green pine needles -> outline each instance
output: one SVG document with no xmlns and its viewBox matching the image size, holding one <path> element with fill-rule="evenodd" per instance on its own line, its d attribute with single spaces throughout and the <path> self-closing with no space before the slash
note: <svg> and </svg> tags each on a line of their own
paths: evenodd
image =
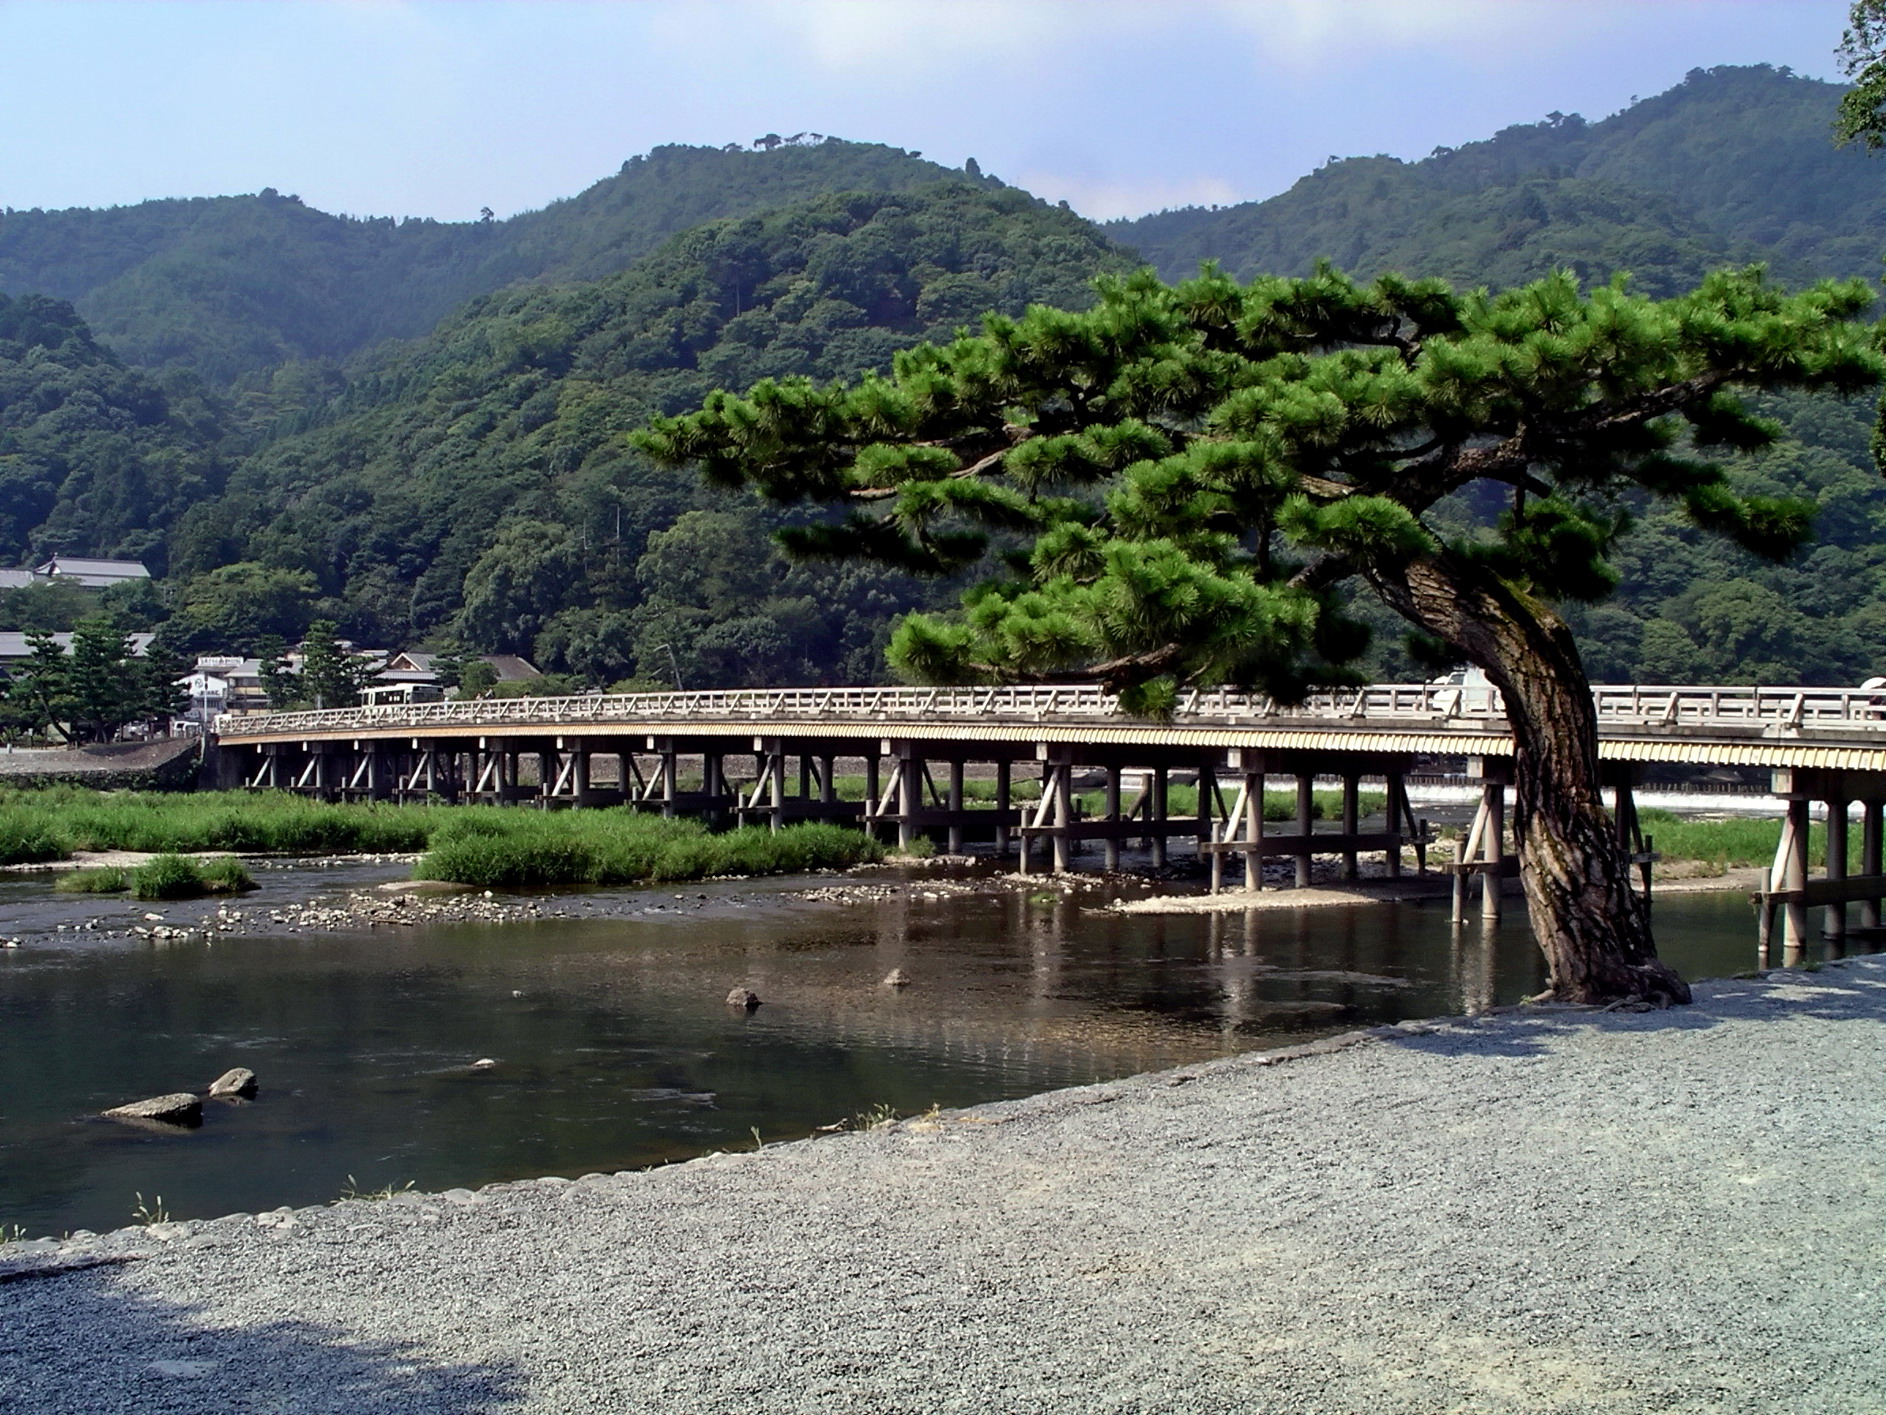
<svg viewBox="0 0 1886 1415">
<path fill-rule="evenodd" d="M 1786 294 L 1755 269 L 1719 273 L 1676 300 L 1638 297 L 1621 281 L 1587 293 L 1565 272 L 1498 297 L 1390 275 L 1365 286 L 1326 266 L 1308 280 L 1261 279 L 1243 287 L 1212 268 L 1174 288 L 1147 274 L 1099 280 L 1097 306 L 1082 314 L 1036 307 L 1021 319 L 988 318 L 984 333 L 899 354 L 891 375 L 820 387 L 807 380 L 763 381 L 746 394 L 714 393 L 697 413 L 654 421 L 634 442 L 667 464 L 698 463 L 715 483 L 843 507 L 840 517 L 783 537 L 801 555 L 860 557 L 934 574 L 984 572 L 956 615 L 907 617 L 891 645 L 892 662 L 910 678 L 948 682 L 1097 677 L 1153 708 L 1189 684 L 1232 682 L 1291 700 L 1317 685 L 1344 683 L 1367 638 L 1333 591 L 1351 577 L 1394 585 L 1417 560 L 1449 558 L 1543 601 L 1603 599 L 1618 581 L 1605 556 L 1644 496 L 1678 501 L 1693 521 L 1769 558 L 1789 554 L 1809 532 L 1805 505 L 1736 492 L 1715 455 L 1766 445 L 1776 430 L 1744 409 L 1738 391 L 1790 387 L 1852 393 L 1876 382 L 1883 368 L 1871 330 L 1858 323 L 1872 296 L 1860 281 Z M 1486 487 L 1499 490 L 1498 512 L 1461 524 L 1462 504 L 1486 505 Z"/>
<path fill-rule="evenodd" d="M 1745 393 L 1782 389 L 1857 394 L 1886 375 L 1864 282 L 1827 283 L 1789 294 L 1755 268 L 1718 272 L 1676 299 L 1647 299 L 1621 280 L 1588 292 L 1566 271 L 1498 296 L 1390 274 L 1364 285 L 1324 264 L 1311 278 L 1234 281 L 1208 264 L 1197 278 L 1171 287 L 1147 272 L 1096 281 L 1097 303 L 1084 313 L 1035 307 L 1020 318 L 987 317 L 983 333 L 899 353 L 889 375 L 822 387 L 804 379 L 761 382 L 743 396 L 718 391 L 694 414 L 657 419 L 633 441 L 660 462 L 699 465 L 714 483 L 837 508 L 826 521 L 783 537 L 795 554 L 871 559 L 909 570 L 974 578 L 957 613 L 906 616 L 889 646 L 897 670 L 928 682 L 1099 680 L 1131 710 L 1165 716 L 1192 685 L 1236 684 L 1285 702 L 1353 681 L 1369 636 L 1344 587 L 1358 582 L 1410 625 L 1429 655 L 1479 664 L 1502 691 L 1515 742 L 1515 828 L 1532 921 L 1563 1001 L 1687 1001 L 1688 987 L 1656 959 L 1648 916 L 1601 800 L 1596 724 L 1584 670 L 1560 604 L 1603 600 L 1620 582 L 1610 554 L 1635 510 L 1662 503 L 1757 556 L 1785 558 L 1810 534 L 1809 505 L 1740 490 L 1719 458 L 1770 444 L 1779 431 L 1744 406 Z"/>
</svg>

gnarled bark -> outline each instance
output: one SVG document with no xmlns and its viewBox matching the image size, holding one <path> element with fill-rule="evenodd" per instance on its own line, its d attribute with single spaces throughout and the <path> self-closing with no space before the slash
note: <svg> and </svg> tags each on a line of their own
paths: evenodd
<svg viewBox="0 0 1886 1415">
<path fill-rule="evenodd" d="M 1481 667 L 1502 693 L 1515 741 L 1515 835 L 1532 929 L 1549 965 L 1551 997 L 1576 1004 L 1640 1001 L 1662 1006 L 1690 1001 L 1688 985 L 1656 956 L 1646 901 L 1630 887 L 1630 862 L 1601 801 L 1596 712 L 1572 634 L 1556 612 L 1459 556 L 1444 551 L 1417 559 L 1400 571 L 1371 571 L 1370 579 L 1389 606 Z"/>
</svg>

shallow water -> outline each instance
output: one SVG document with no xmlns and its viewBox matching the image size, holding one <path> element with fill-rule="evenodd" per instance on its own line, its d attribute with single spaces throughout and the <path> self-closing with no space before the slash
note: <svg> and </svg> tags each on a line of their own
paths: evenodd
<svg viewBox="0 0 1886 1415">
<path fill-rule="evenodd" d="M 1107 896 L 1015 891 L 924 897 L 923 885 L 895 898 L 851 906 L 790 897 L 811 881 L 738 883 L 614 896 L 628 917 L 145 942 L 56 929 L 97 911 L 121 925 L 145 906 L 65 900 L 40 876 L 0 883 L 0 935 L 25 933 L 25 947 L 0 954 L 0 1223 L 35 1235 L 129 1223 L 137 1195 L 181 1218 L 322 1202 L 353 1188 L 474 1186 L 508 1178 L 614 1170 L 798 1136 L 881 1106 L 905 1113 L 1027 1094 L 1403 1018 L 1451 1014 L 1515 1000 L 1542 986 L 1542 969 L 1516 900 L 1496 933 L 1449 928 L 1445 901 L 1185 916 L 1116 915 L 1082 908 Z M 1752 967 L 1753 927 L 1746 899 L 1731 894 L 1670 896 L 1656 905 L 1663 953 L 1692 978 Z M 263 1089 L 253 1105 L 208 1104 L 201 1129 L 157 1132 L 96 1118 L 97 1110 L 146 1095 L 201 1088 L 235 1064 L 258 1072 Z M 248 912 L 397 876 L 398 865 L 268 873 Z M 734 985 L 752 987 L 765 1003 L 749 1016 L 722 1001 Z M 881 985 L 894 967 L 910 979 L 901 991 Z"/>
</svg>

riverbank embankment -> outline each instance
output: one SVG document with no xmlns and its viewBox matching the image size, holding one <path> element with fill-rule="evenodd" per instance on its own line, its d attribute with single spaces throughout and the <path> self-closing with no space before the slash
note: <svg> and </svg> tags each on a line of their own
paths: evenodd
<svg viewBox="0 0 1886 1415">
<path fill-rule="evenodd" d="M 1886 1365 L 1875 1218 L 1886 1193 L 1879 1138 L 1886 1123 L 1886 962 L 1869 958 L 1819 970 L 1700 985 L 1695 1007 L 1645 1014 L 1525 1008 L 1477 1019 L 1401 1025 L 1288 1053 L 1261 1054 L 638 1173 L 537 1181 L 146 1228 L 0 1250 L 0 1408 L 50 1412 L 334 1407 L 357 1411 L 1356 1411 L 1853 1412 L 1880 1408 Z"/>
</svg>

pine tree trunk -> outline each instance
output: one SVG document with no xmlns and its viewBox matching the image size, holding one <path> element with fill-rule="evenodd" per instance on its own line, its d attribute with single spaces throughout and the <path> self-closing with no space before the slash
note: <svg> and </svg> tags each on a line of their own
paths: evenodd
<svg viewBox="0 0 1886 1415">
<path fill-rule="evenodd" d="M 1549 996 L 1558 1001 L 1593 1004 L 1635 1000 L 1661 1006 L 1691 1001 L 1688 985 L 1656 956 L 1646 901 L 1631 888 L 1631 863 L 1601 799 L 1596 711 L 1572 634 L 1556 612 L 1469 562 L 1445 552 L 1414 561 L 1399 576 L 1384 572 L 1371 578 L 1389 606 L 1481 667 L 1502 694 L 1515 742 L 1515 836 L 1532 929 L 1549 965 Z"/>
</svg>

